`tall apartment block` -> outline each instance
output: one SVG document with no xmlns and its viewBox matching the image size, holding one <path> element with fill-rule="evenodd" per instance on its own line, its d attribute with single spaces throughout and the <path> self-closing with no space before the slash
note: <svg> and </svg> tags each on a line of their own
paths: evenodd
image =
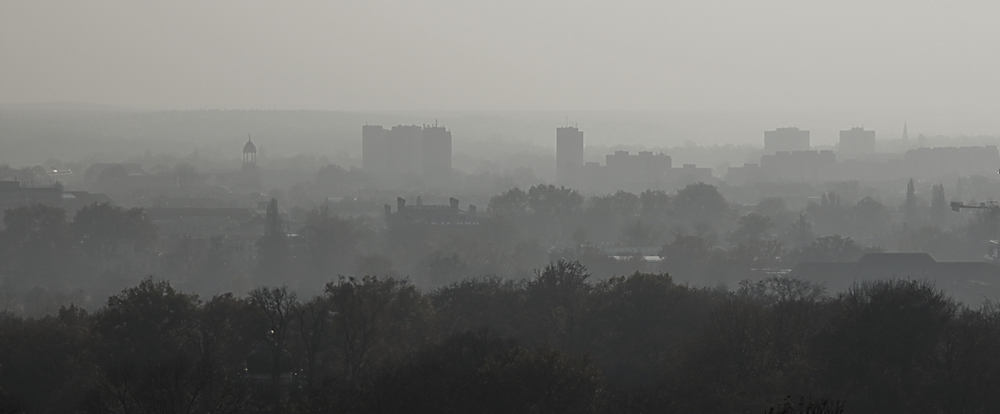
<svg viewBox="0 0 1000 414">
<path fill-rule="evenodd" d="M 584 164 L 583 157 L 584 140 L 583 136 L 583 132 L 576 127 L 560 127 L 556 129 L 556 182 L 560 185 L 572 187 L 579 186 L 582 170 Z"/>
<path fill-rule="evenodd" d="M 808 130 L 801 130 L 795 127 L 790 127 L 786 128 L 778 128 L 773 131 L 764 131 L 764 149 L 766 154 L 772 154 L 781 151 L 805 151 L 810 149 L 810 134 Z"/>
<path fill-rule="evenodd" d="M 447 129 L 436 125 L 432 126 L 400 125 L 387 129 L 378 125 L 365 125 L 362 129 L 362 169 L 377 175 L 418 175 L 431 179 L 443 179 L 450 175 L 452 168 L 452 134 Z"/>
<path fill-rule="evenodd" d="M 838 156 L 842 159 L 851 159 L 875 152 L 876 138 L 876 132 L 871 130 L 866 130 L 862 127 L 855 127 L 849 130 L 844 130 L 840 131 L 839 140 L 839 149 Z"/>
<path fill-rule="evenodd" d="M 378 173 L 383 171 L 389 167 L 386 164 L 386 148 L 389 138 L 389 131 L 378 125 L 364 125 L 362 128 L 362 169 L 372 173 Z"/>
<path fill-rule="evenodd" d="M 423 126 L 421 141 L 421 160 L 422 158 L 421 170 L 425 177 L 435 179 L 441 179 L 446 178 L 450 175 L 452 168 L 452 137 L 451 132 L 444 127 L 434 126 Z"/>
</svg>

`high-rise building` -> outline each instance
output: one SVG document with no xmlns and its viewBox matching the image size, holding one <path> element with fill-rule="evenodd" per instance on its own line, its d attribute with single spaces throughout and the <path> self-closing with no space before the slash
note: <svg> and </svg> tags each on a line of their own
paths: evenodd
<svg viewBox="0 0 1000 414">
<path fill-rule="evenodd" d="M 778 128 L 773 131 L 764 131 L 764 149 L 766 154 L 772 154 L 781 151 L 805 151 L 810 149 L 810 134 L 808 130 L 801 130 L 796 127 L 789 127 L 785 128 Z"/>
<path fill-rule="evenodd" d="M 419 175 L 425 178 L 438 179 L 446 178 L 451 173 L 452 139 L 451 132 L 443 127 L 435 126 L 400 125 L 387 129 L 377 125 L 365 125 L 362 129 L 362 169 L 377 175 Z"/>
<path fill-rule="evenodd" d="M 875 152 L 876 136 L 875 131 L 870 130 L 866 130 L 862 127 L 855 127 L 849 130 L 844 130 L 840 131 L 839 146 L 839 150 L 838 154 L 841 159 L 855 159 Z"/>
<path fill-rule="evenodd" d="M 435 179 L 442 179 L 446 178 L 450 175 L 452 168 L 452 133 L 445 128 L 435 125 L 433 126 L 425 126 L 422 131 L 422 172 L 425 177 Z"/>
<path fill-rule="evenodd" d="M 584 143 L 583 132 L 576 127 L 567 127 L 557 127 L 556 134 L 556 180 L 558 184 L 571 187 L 579 185 L 583 164 L 584 166 L 583 153 Z"/>
<path fill-rule="evenodd" d="M 386 167 L 384 164 L 389 131 L 379 125 L 364 125 L 362 128 L 362 169 L 373 173 L 382 172 Z"/>
<path fill-rule="evenodd" d="M 423 128 L 416 125 L 398 125 L 392 127 L 389 132 L 384 157 L 384 172 L 393 175 L 420 175 L 423 157 Z"/>
</svg>

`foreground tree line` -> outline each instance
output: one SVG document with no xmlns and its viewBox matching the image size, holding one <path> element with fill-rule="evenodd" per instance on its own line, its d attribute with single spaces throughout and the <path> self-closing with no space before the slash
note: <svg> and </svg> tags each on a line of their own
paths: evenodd
<svg viewBox="0 0 1000 414">
<path fill-rule="evenodd" d="M 976 309 L 960 306 L 926 282 L 891 280 L 864 283 L 830 298 L 820 286 L 793 279 L 777 278 L 743 282 L 735 293 L 676 284 L 668 274 L 636 273 L 593 283 L 579 262 L 556 261 L 522 281 L 490 277 L 465 280 L 425 293 L 405 279 L 369 276 L 331 280 L 318 297 L 302 299 L 285 287 L 259 287 L 242 296 L 223 294 L 206 300 L 175 290 L 169 283 L 148 279 L 109 298 L 105 306 L 91 313 L 71 305 L 50 316 L 31 320 L 6 313 L 0 320 L 0 412 L 200 413 L 277 412 L 539 412 L 608 413 L 631 412 L 847 412 L 851 413 L 1000 412 L 1000 354 L 1000 307 L 989 304 Z"/>
</svg>

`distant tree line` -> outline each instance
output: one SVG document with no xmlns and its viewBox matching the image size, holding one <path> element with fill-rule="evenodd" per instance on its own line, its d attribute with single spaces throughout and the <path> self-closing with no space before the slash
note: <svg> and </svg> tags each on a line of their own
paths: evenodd
<svg viewBox="0 0 1000 414">
<path fill-rule="evenodd" d="M 265 215 L 256 219 L 263 229 L 260 238 L 236 247 L 232 238 L 187 236 L 157 240 L 156 230 L 142 209 L 98 204 L 81 209 L 71 219 L 59 208 L 41 205 L 20 207 L 4 212 L 5 227 L 0 233 L 0 301 L 5 309 L 14 309 L 29 315 L 40 315 L 70 303 L 94 307 L 97 298 L 134 283 L 149 272 L 172 282 L 176 287 L 206 295 L 224 291 L 243 291 L 258 285 L 283 284 L 306 294 L 316 294 L 324 281 L 342 275 L 360 277 L 367 274 L 406 276 L 419 286 L 431 289 L 477 275 L 496 275 L 518 279 L 531 278 L 533 269 L 553 260 L 579 261 L 601 280 L 638 271 L 668 272 L 678 280 L 698 285 L 735 287 L 740 280 L 761 277 L 776 269 L 788 269 L 803 261 L 856 261 L 863 253 L 884 251 L 927 252 L 939 260 L 981 260 L 986 241 L 1000 237 L 1000 220 L 995 210 L 970 213 L 965 224 L 946 227 L 944 187 L 934 185 L 930 203 L 924 202 L 909 184 L 906 201 L 896 209 L 885 205 L 875 196 L 848 203 L 832 190 L 795 212 L 780 198 L 763 198 L 754 207 L 730 204 L 715 186 L 697 182 L 674 193 L 650 190 L 637 194 L 625 192 L 585 197 L 573 189 L 539 184 L 524 190 L 514 187 L 492 197 L 476 226 L 385 226 L 380 217 L 335 214 L 328 204 L 299 213 L 293 229 L 273 198 Z M 127 252 L 149 252 L 142 260 L 129 261 Z M 645 259 L 660 256 L 656 264 Z"/>
</svg>

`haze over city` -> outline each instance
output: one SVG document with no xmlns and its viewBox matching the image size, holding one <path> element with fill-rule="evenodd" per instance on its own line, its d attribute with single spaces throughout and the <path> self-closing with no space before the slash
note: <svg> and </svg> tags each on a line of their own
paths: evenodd
<svg viewBox="0 0 1000 414">
<path fill-rule="evenodd" d="M 595 413 L 651 412 L 809 414 L 1000 413 L 1000 214 L 1000 62 L 995 3 L 738 1 L 551 1 L 153 2 L 0 1 L 0 414 L 97 413 Z"/>
</svg>

